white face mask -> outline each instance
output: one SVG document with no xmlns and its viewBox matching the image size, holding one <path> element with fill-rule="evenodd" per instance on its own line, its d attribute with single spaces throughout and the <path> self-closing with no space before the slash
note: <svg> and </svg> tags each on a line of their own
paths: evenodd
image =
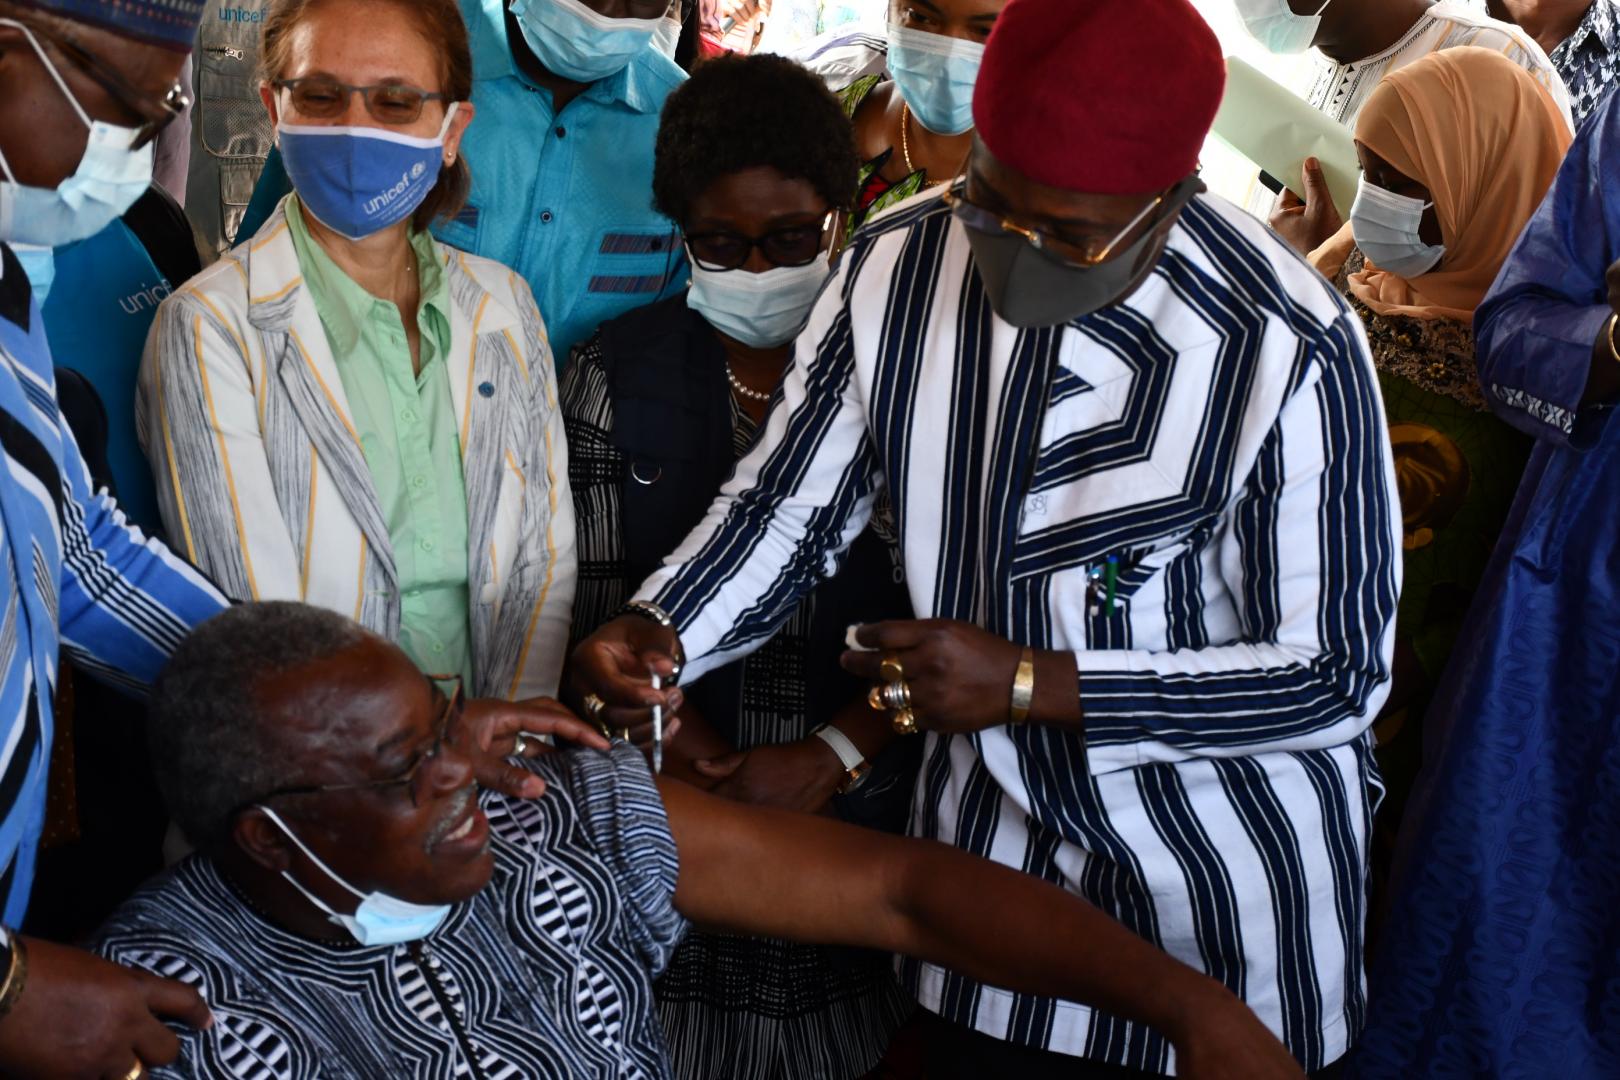
<svg viewBox="0 0 1620 1080">
<path fill-rule="evenodd" d="M 811 263 L 797 267 L 779 267 L 757 274 L 743 270 L 717 271 L 703 269 L 693 259 L 687 304 L 718 330 L 743 344 L 758 348 L 776 347 L 792 340 L 805 325 L 821 289 L 831 272 L 829 252 L 823 252 Z"/>
<path fill-rule="evenodd" d="M 260 804 L 258 809 L 267 815 L 282 831 L 316 866 L 347 891 L 360 898 L 361 902 L 352 916 L 338 913 L 295 880 L 289 872 L 283 871 L 282 876 L 314 905 L 327 914 L 330 921 L 345 928 L 358 943 L 364 946 L 399 944 L 423 939 L 437 930 L 451 912 L 451 905 L 421 905 L 402 900 L 380 891 L 362 893 L 333 871 L 298 838 L 273 810 Z"/>
<path fill-rule="evenodd" d="M 653 40 L 655 47 L 669 59 L 674 60 L 678 47 L 683 28 L 682 23 L 675 16 L 667 16 L 654 31 Z"/>
<path fill-rule="evenodd" d="M 131 149 L 137 130 L 89 119 L 28 27 L 12 19 L 0 19 L 0 23 L 21 30 L 89 133 L 86 149 L 73 174 L 52 190 L 19 184 L 7 160 L 0 153 L 0 241 L 25 243 L 54 248 L 93 236 L 126 212 L 152 185 L 153 147 L 150 143 L 138 150 Z"/>
<path fill-rule="evenodd" d="M 1409 279 L 1428 273 L 1439 264 L 1446 251 L 1445 245 L 1428 245 L 1420 237 L 1423 214 L 1434 204 L 1392 192 L 1369 182 L 1362 176 L 1357 197 L 1351 209 L 1350 222 L 1357 245 L 1369 261 L 1379 269 Z"/>
<path fill-rule="evenodd" d="M 1249 33 L 1274 54 L 1298 54 L 1310 48 L 1320 27 L 1321 15 L 1333 0 L 1325 0 L 1313 15 L 1306 16 L 1295 14 L 1290 7 L 1289 0 L 1236 0 L 1236 7 Z"/>
</svg>

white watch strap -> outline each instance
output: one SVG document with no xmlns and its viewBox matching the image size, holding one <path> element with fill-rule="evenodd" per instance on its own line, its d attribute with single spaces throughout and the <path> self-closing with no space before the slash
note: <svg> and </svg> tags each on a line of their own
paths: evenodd
<svg viewBox="0 0 1620 1080">
<path fill-rule="evenodd" d="M 838 757 L 847 772 L 853 772 L 866 764 L 866 759 L 852 741 L 837 728 L 831 725 L 824 725 L 815 730 L 814 734 L 830 747 Z"/>
</svg>

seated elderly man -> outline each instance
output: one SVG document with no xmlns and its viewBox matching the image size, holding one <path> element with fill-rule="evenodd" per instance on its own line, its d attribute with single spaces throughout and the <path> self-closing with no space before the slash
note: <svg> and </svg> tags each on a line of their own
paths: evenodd
<svg viewBox="0 0 1620 1080">
<path fill-rule="evenodd" d="M 547 785 L 534 801 L 479 791 L 458 737 L 459 686 L 420 675 L 400 649 L 338 615 L 293 603 L 237 606 L 207 622 L 180 646 L 154 691 L 153 749 L 165 797 L 199 852 L 147 886 L 116 913 L 97 941 L 105 956 L 195 985 L 214 1012 L 210 1029 L 184 1032 L 181 1063 L 157 1075 L 259 1077 L 670 1077 L 650 988 L 689 921 L 741 932 L 862 945 L 934 959 L 999 984 L 1091 1002 L 1159 1028 L 1176 1044 L 1182 1076 L 1258 1078 L 1300 1075 L 1285 1050 L 1230 992 L 1059 889 L 947 847 L 716 799 L 673 781 L 654 782 L 641 755 L 627 744 L 544 754 L 526 763 Z M 559 708 L 558 733 L 576 730 Z"/>
</svg>

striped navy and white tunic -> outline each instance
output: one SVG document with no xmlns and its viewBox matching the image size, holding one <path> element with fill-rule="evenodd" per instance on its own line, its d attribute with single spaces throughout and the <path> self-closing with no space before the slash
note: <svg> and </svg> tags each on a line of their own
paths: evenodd
<svg viewBox="0 0 1620 1080">
<path fill-rule="evenodd" d="M 493 881 L 422 942 L 390 946 L 318 941 L 291 934 L 257 913 L 208 859 L 193 855 L 122 906 L 99 935 L 97 949 L 109 958 L 196 986 L 213 1011 L 215 1023 L 207 1032 L 182 1030 L 182 1060 L 152 1076 L 270 1080 L 376 1080 L 382 1078 L 501 1080 L 670 1080 L 670 1071 L 650 987 L 686 928 L 672 904 L 678 863 L 662 805 L 642 755 L 622 742 L 608 756 L 589 749 L 549 756 L 530 764 L 549 784 L 540 800 L 520 800 L 485 792 L 495 864 Z"/>
<path fill-rule="evenodd" d="M 1196 199 L 1183 214 L 1154 273 L 1125 301 L 1059 328 L 1019 331 L 996 318 L 976 273 L 965 233 L 937 196 L 923 196 L 860 232 L 815 308 L 761 439 L 694 532 L 639 592 L 675 617 L 688 657 L 687 681 L 758 646 L 866 523 L 879 488 L 887 488 L 897 518 L 911 599 L 919 616 L 966 620 L 1022 645 L 1074 651 L 1085 734 L 1053 727 L 999 727 L 968 737 L 929 736 L 911 828 L 1064 886 L 1239 993 L 1310 1069 L 1341 1057 L 1361 1024 L 1365 845 L 1376 782 L 1367 729 L 1386 695 L 1399 577 L 1399 512 L 1381 403 L 1363 329 L 1333 290 L 1257 221 L 1212 196 Z M 1143 1069 L 1171 1069 L 1171 1049 L 1160 1035 L 1081 1005 L 1004 992 L 930 964 L 905 961 L 901 973 L 925 1008 L 1016 1043 Z M 1094 583 L 1111 557 L 1118 570 L 1114 605 Z"/>
</svg>

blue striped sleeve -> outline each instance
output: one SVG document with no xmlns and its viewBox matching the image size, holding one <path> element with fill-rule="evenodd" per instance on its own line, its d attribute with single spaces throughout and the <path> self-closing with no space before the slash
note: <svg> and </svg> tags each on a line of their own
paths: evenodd
<svg viewBox="0 0 1620 1080">
<path fill-rule="evenodd" d="M 846 550 L 870 519 L 879 475 L 855 378 L 856 363 L 847 299 L 852 259 L 846 256 L 842 268 L 829 282 L 796 345 L 794 364 L 784 379 L 754 450 L 740 462 L 699 526 L 635 595 L 654 600 L 675 619 L 689 661 L 682 681 L 689 682 L 751 650 L 770 638 L 801 600 L 824 577 L 833 574 Z"/>
<path fill-rule="evenodd" d="M 1237 605 L 1243 631 L 1239 639 L 1198 649 L 1085 651 L 1077 654 L 1089 769 L 1095 774 L 1151 763 L 1329 748 L 1354 740 L 1370 725 L 1387 693 L 1401 565 L 1400 520 L 1384 413 L 1363 331 L 1348 311 L 1306 344 L 1315 353 L 1310 372 L 1284 405 L 1229 515 L 1220 553 L 1221 574 Z"/>
<path fill-rule="evenodd" d="M 105 679 L 141 693 L 153 681 L 181 639 L 196 625 L 224 608 L 227 602 L 204 576 L 127 521 L 109 494 L 95 491 L 74 439 L 65 422 L 60 425 L 63 445 L 62 472 L 65 487 L 61 518 L 63 558 L 60 585 L 60 640 L 77 664 Z"/>
</svg>

